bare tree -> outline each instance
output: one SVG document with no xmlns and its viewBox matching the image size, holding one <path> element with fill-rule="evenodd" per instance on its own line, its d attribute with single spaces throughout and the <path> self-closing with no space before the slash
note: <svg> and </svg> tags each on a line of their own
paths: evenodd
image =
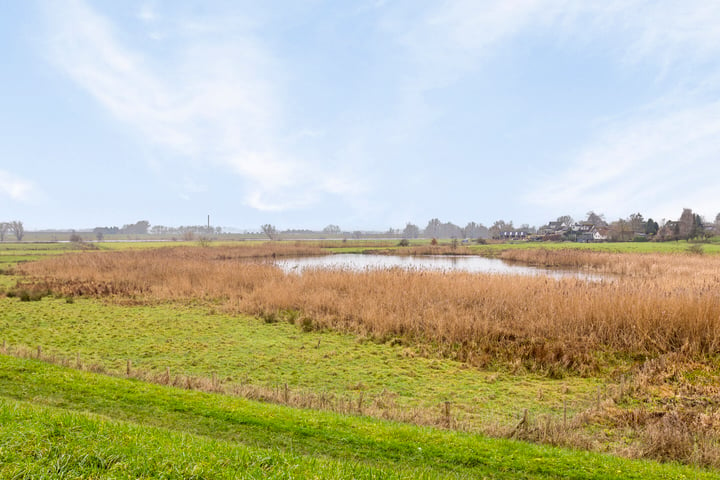
<svg viewBox="0 0 720 480">
<path fill-rule="evenodd" d="M 420 234 L 420 231 L 418 226 L 414 224 L 410 223 L 407 223 L 406 226 L 403 231 L 403 238 L 407 239 L 418 238 Z"/>
<path fill-rule="evenodd" d="M 495 221 L 493 225 L 489 229 L 492 238 L 499 238 L 502 232 L 509 231 L 514 231 L 513 221 L 507 222 L 501 219 Z"/>
<path fill-rule="evenodd" d="M 437 218 L 432 218 L 428 223 L 424 231 L 424 236 L 431 238 L 437 238 L 440 236 L 441 224 L 440 220 Z"/>
<path fill-rule="evenodd" d="M 592 223 L 596 227 L 603 227 L 607 226 L 607 221 L 606 223 L 604 214 L 598 214 L 593 211 L 587 212 L 587 222 Z"/>
<path fill-rule="evenodd" d="M 630 222 L 624 219 L 619 219 L 611 225 L 611 237 L 616 241 L 627 241 L 632 240 L 633 232 Z"/>
<path fill-rule="evenodd" d="M 438 218 L 433 218 L 428 223 L 423 234 L 425 238 L 457 238 L 463 236 L 463 229 L 451 222 L 442 223 Z"/>
<path fill-rule="evenodd" d="M 537 232 L 537 228 L 526 223 L 520 225 L 519 230 L 530 234 L 534 234 Z"/>
<path fill-rule="evenodd" d="M 646 222 L 642 214 L 638 212 L 630 215 L 628 220 L 634 233 L 644 233 L 646 224 Z"/>
<path fill-rule="evenodd" d="M 556 221 L 562 224 L 566 225 L 565 226 L 569 227 L 573 225 L 574 221 L 573 217 L 569 215 L 565 215 L 558 217 Z"/>
<path fill-rule="evenodd" d="M 278 233 L 276 227 L 270 224 L 265 224 L 261 226 L 261 228 L 265 235 L 271 240 L 277 240 L 278 237 Z"/>
<path fill-rule="evenodd" d="M 20 221 L 13 221 L 10 226 L 10 230 L 12 231 L 16 238 L 18 242 L 22 241 L 25 232 L 24 230 L 23 223 Z"/>
<path fill-rule="evenodd" d="M 5 237 L 10 230 L 11 227 L 9 223 L 5 222 L 0 222 L 0 242 L 4 242 L 5 238 Z"/>
<path fill-rule="evenodd" d="M 485 238 L 489 237 L 489 233 L 488 228 L 481 224 L 476 223 L 471 221 L 462 229 L 464 238 Z"/>
<path fill-rule="evenodd" d="M 128 224 L 123 226 L 120 233 L 129 234 L 147 234 L 150 224 L 147 220 L 142 220 L 132 224 Z"/>
<path fill-rule="evenodd" d="M 679 221 L 679 229 L 678 234 L 681 239 L 687 239 L 691 237 L 694 232 L 695 228 L 695 216 L 690 208 L 684 208 Z"/>
</svg>

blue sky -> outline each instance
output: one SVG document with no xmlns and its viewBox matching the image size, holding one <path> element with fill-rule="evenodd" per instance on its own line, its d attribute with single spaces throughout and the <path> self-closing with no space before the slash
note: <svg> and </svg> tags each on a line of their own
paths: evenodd
<svg viewBox="0 0 720 480">
<path fill-rule="evenodd" d="M 637 212 L 656 219 L 677 219 L 685 206 L 713 221 L 720 207 L 720 2 L 654 1 L 487 0 L 227 1 L 17 1 L 0 4 L 0 130 L 0 220 L 23 220 L 27 229 L 118 226 L 142 219 L 168 226 L 204 224 L 209 213 L 214 225 L 254 230 L 266 222 L 284 228 L 318 228 L 334 223 L 347 230 L 401 228 L 410 221 L 423 227 L 433 217 L 463 225 L 471 220 L 488 225 L 499 219 L 538 226 L 567 213 L 578 219 L 591 209 L 613 220 Z"/>
</svg>

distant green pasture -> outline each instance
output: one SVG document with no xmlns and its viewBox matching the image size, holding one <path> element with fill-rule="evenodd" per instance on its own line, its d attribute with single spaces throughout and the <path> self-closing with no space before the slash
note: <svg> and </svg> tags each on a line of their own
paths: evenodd
<svg viewBox="0 0 720 480">
<path fill-rule="evenodd" d="M 613 242 L 591 243 L 561 242 L 531 242 L 503 243 L 483 245 L 470 244 L 469 248 L 478 254 L 492 256 L 503 250 L 516 249 L 534 249 L 538 248 L 551 249 L 575 249 L 616 253 L 688 253 L 688 249 L 693 245 L 701 245 L 704 252 L 710 254 L 720 254 L 720 243 L 695 243 L 682 240 L 683 241 L 657 242 Z"/>
</svg>

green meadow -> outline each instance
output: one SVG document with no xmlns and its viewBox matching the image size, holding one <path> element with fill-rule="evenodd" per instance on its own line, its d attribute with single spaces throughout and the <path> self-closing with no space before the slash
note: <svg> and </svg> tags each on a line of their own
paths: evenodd
<svg viewBox="0 0 720 480">
<path fill-rule="evenodd" d="M 571 413 L 593 404 L 597 388 L 603 386 L 602 379 L 572 377 L 560 380 L 529 374 L 518 376 L 504 371 L 481 371 L 447 359 L 422 357 L 412 348 L 399 344 L 377 343 L 371 340 L 329 331 L 304 331 L 301 326 L 282 321 L 270 323 L 261 319 L 217 313 L 206 307 L 190 307 L 168 304 L 148 306 L 121 306 L 90 299 L 78 299 L 70 303 L 63 299 L 48 297 L 36 302 L 22 302 L 15 298 L 0 298 L 0 330 L 8 348 L 19 346 L 33 352 L 38 345 L 45 356 L 62 358 L 118 374 L 126 372 L 128 360 L 132 369 L 151 374 L 187 375 L 215 379 L 227 386 L 248 385 L 270 390 L 287 387 L 289 395 L 312 398 L 315 394 L 324 394 L 336 400 L 373 407 L 389 416 L 412 411 L 427 422 L 440 421 L 445 401 L 450 401 L 456 421 L 478 431 L 489 419 L 507 425 L 517 423 L 525 408 L 536 414 L 562 415 L 569 404 Z"/>
<path fill-rule="evenodd" d="M 706 254 L 720 254 L 720 243 L 716 238 L 711 242 L 702 243 L 690 242 L 685 240 L 662 242 L 619 242 L 597 243 L 553 242 L 532 242 L 500 243 L 485 245 L 470 245 L 470 249 L 476 254 L 492 256 L 503 250 L 518 249 L 528 249 L 541 248 L 553 250 L 562 249 L 574 249 L 616 253 L 688 253 L 693 246 L 700 246 Z"/>
<path fill-rule="evenodd" d="M 204 392 L 190 391 L 63 368 L 42 362 L 0 355 L 0 475 L 4 478 L 424 478 L 599 478 L 714 478 L 712 473 L 682 466 L 624 459 L 605 455 L 535 445 L 516 441 L 491 439 L 476 435 L 415 426 L 362 417 L 286 407 Z"/>
</svg>

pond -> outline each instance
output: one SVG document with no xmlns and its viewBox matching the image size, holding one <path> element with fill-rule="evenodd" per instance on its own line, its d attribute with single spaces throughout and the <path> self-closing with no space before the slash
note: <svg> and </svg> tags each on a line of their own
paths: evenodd
<svg viewBox="0 0 720 480">
<path fill-rule="evenodd" d="M 420 271 L 435 271 L 450 272 L 457 271 L 475 273 L 508 274 L 517 275 L 543 275 L 555 278 L 579 278 L 592 281 L 605 280 L 604 276 L 576 270 L 539 268 L 513 263 L 509 263 L 502 260 L 475 256 L 450 256 L 446 255 L 428 256 L 404 256 L 361 254 L 336 254 L 326 256 L 287 258 L 274 262 L 287 273 L 299 273 L 307 269 L 338 269 L 356 271 L 397 268 Z"/>
</svg>

